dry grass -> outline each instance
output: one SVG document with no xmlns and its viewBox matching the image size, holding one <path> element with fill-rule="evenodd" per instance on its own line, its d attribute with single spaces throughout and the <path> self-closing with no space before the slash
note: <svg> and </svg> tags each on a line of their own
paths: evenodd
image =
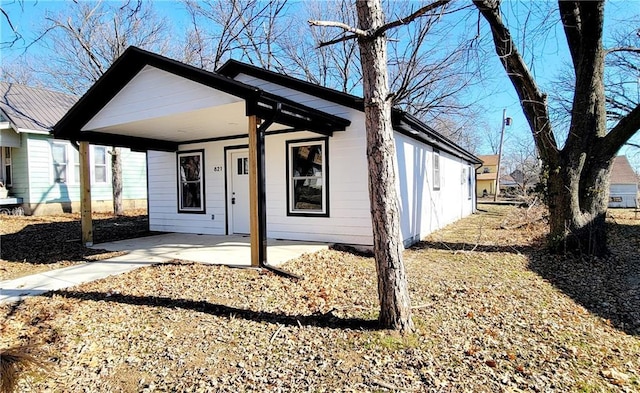
<svg viewBox="0 0 640 393">
<path fill-rule="evenodd" d="M 31 298 L 16 306 L 1 306 L 0 347 L 28 344 L 39 345 L 53 371 L 48 377 L 31 376 L 20 383 L 21 391 L 97 392 L 180 391 L 190 392 L 285 391 L 429 391 L 476 392 L 525 391 L 592 392 L 640 390 L 640 321 L 635 325 L 632 307 L 639 307 L 638 287 L 614 285 L 622 273 L 632 278 L 638 273 L 629 250 L 637 250 L 640 221 L 631 219 L 612 228 L 612 246 L 619 253 L 604 261 L 582 261 L 585 267 L 614 264 L 616 275 L 598 268 L 602 281 L 590 295 L 603 297 L 610 307 L 588 303 L 579 284 L 549 267 L 564 263 L 575 268 L 579 261 L 558 260 L 538 250 L 545 227 L 542 221 L 513 230 L 501 229 L 524 221 L 524 211 L 511 207 L 482 206 L 483 212 L 444 228 L 404 254 L 414 309 L 415 333 L 403 336 L 376 329 L 377 303 L 374 260 L 336 251 L 319 252 L 290 262 L 286 268 L 306 278 L 297 282 L 267 273 L 180 262 L 149 267 L 38 298 Z M 622 290 L 627 292 L 624 301 L 613 303 Z"/>
</svg>

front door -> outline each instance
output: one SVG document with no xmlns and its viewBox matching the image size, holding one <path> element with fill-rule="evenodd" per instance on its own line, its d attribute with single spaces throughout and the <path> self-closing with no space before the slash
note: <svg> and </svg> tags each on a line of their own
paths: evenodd
<svg viewBox="0 0 640 393">
<path fill-rule="evenodd" d="M 230 224 L 229 233 L 242 234 L 248 234 L 250 230 L 249 184 L 248 150 L 233 150 L 229 152 L 228 160 L 230 161 L 227 167 L 231 171 L 228 175 L 230 182 L 228 189 L 227 201 L 230 207 Z"/>
</svg>

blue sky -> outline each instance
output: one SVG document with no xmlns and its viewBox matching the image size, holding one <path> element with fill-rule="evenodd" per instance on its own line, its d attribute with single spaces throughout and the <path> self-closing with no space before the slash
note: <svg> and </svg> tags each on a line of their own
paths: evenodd
<svg viewBox="0 0 640 393">
<path fill-rule="evenodd" d="M 489 71 L 485 81 L 477 86 L 469 95 L 469 99 L 481 105 L 483 116 L 482 121 L 495 131 L 499 130 L 501 126 L 503 109 L 507 109 L 507 116 L 513 119 L 512 126 L 506 128 L 506 137 L 507 141 L 529 134 L 528 125 L 520 107 L 517 95 L 506 76 L 494 53 L 490 51 L 486 59 Z M 46 10 L 59 11 L 69 2 L 64 0 L 32 1 L 0 0 L 3 7 L 9 14 L 16 29 L 23 34 L 25 41 L 19 43 L 11 49 L 3 49 L 0 55 L 2 61 L 9 59 L 21 53 L 23 44 L 31 41 L 36 35 L 36 31 L 42 24 L 43 16 Z M 533 63 L 532 71 L 543 90 L 553 89 L 552 80 L 557 77 L 568 57 L 561 26 L 557 25 L 555 29 L 542 33 L 546 38 L 543 45 L 538 45 L 530 55 L 534 55 L 540 60 Z M 607 4 L 607 20 L 608 25 L 615 24 L 617 20 L 640 14 L 640 1 L 612 1 Z M 157 12 L 169 19 L 177 27 L 187 26 L 189 22 L 180 2 L 169 0 L 154 1 Z M 506 1 L 503 10 L 506 19 L 515 18 L 523 11 L 519 3 Z M 620 152 L 628 155 L 637 172 L 640 172 L 640 149 L 624 149 Z M 477 152 L 481 154 L 490 154 L 490 149 L 488 143 L 484 142 Z M 6 22 L 2 18 L 1 31 L 4 42 L 8 29 Z M 37 47 L 31 47 L 30 52 L 37 55 Z M 636 135 L 633 140 L 640 144 L 640 136 Z M 635 82 L 640 90 L 640 77 Z"/>
</svg>

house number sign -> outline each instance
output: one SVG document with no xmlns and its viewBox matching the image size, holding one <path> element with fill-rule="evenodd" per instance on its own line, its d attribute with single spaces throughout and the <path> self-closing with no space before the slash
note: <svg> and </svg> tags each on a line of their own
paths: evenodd
<svg viewBox="0 0 640 393">
<path fill-rule="evenodd" d="M 214 168 L 213 166 L 213 171 L 216 172 L 220 172 L 224 169 L 223 168 L 222 166 L 215 166 Z"/>
</svg>

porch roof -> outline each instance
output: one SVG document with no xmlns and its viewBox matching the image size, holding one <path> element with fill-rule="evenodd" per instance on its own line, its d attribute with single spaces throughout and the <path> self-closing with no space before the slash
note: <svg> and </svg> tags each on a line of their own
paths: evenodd
<svg viewBox="0 0 640 393">
<path fill-rule="evenodd" d="M 152 150 L 177 151 L 179 145 L 198 142 L 247 136 L 248 132 L 247 116 L 253 115 L 270 122 L 266 133 L 306 130 L 326 135 L 345 130 L 351 121 L 297 103 L 214 72 L 207 71 L 134 47 L 129 47 L 122 55 L 53 128 L 54 137 L 70 140 L 127 147 L 137 150 Z"/>
</svg>

